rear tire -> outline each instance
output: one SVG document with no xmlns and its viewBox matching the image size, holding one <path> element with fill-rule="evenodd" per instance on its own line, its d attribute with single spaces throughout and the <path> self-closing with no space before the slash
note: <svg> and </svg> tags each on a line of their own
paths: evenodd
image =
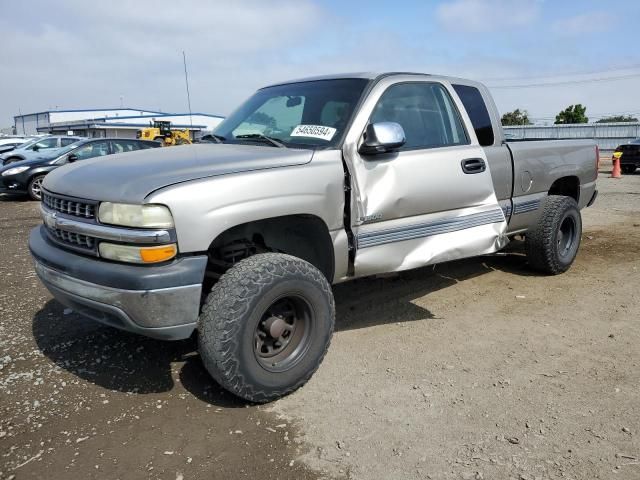
<svg viewBox="0 0 640 480">
<path fill-rule="evenodd" d="M 627 174 L 633 174 L 636 170 L 637 167 L 634 165 L 622 165 L 621 167 L 622 173 Z"/>
<path fill-rule="evenodd" d="M 37 175 L 31 179 L 28 185 L 28 194 L 32 200 L 40 201 L 42 194 L 42 182 L 45 176 L 46 175 Z"/>
<path fill-rule="evenodd" d="M 538 224 L 526 233 L 526 248 L 527 256 L 530 266 L 536 270 L 553 275 L 559 274 L 567 271 L 575 259 L 579 248 L 582 231 L 581 215 L 576 202 L 573 198 L 565 196 L 550 195 L 544 200 L 543 209 Z"/>
<path fill-rule="evenodd" d="M 319 366 L 327 351 L 334 328 L 335 312 L 332 290 L 326 278 L 316 267 L 296 257 L 275 253 L 253 255 L 239 262 L 226 272 L 213 287 L 204 304 L 198 326 L 199 351 L 205 368 L 220 385 L 237 396 L 253 402 L 264 403 L 291 393 L 306 383 Z"/>
</svg>

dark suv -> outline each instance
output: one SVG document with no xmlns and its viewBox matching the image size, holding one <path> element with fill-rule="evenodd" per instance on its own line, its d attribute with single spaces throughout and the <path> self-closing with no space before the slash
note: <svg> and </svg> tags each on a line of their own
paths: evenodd
<svg viewBox="0 0 640 480">
<path fill-rule="evenodd" d="M 19 194 L 28 194 L 33 200 L 41 200 L 41 184 L 46 174 L 64 164 L 96 157 L 157 147 L 161 146 L 159 142 L 128 139 L 97 138 L 88 140 L 80 140 L 62 149 L 55 149 L 49 156 L 43 155 L 36 159 L 26 160 L 11 163 L 0 168 L 0 193 Z"/>
<path fill-rule="evenodd" d="M 640 138 L 628 142 L 628 144 L 621 145 L 616 148 L 614 152 L 622 152 L 622 156 L 620 158 L 621 169 L 624 174 L 633 174 L 640 165 Z"/>
</svg>

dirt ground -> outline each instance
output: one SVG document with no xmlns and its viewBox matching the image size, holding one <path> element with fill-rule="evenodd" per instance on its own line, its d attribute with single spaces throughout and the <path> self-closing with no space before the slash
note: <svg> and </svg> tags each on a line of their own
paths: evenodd
<svg viewBox="0 0 640 480">
<path fill-rule="evenodd" d="M 635 479 L 640 478 L 640 227 L 640 173 L 614 181 L 601 171 L 598 203 L 583 212 L 584 232 L 579 258 L 568 273 L 555 277 L 538 276 L 527 269 L 521 242 L 514 242 L 504 254 L 424 268 L 385 279 L 366 279 L 335 287 L 338 329 L 323 365 L 309 383 L 295 394 L 266 406 L 247 405 L 225 393 L 207 377 L 191 341 L 163 343 L 104 327 L 82 319 L 55 302 L 36 278 L 26 244 L 28 231 L 39 222 L 37 203 L 0 197 L 0 392 L 0 479 L 52 478 L 273 479 Z"/>
</svg>

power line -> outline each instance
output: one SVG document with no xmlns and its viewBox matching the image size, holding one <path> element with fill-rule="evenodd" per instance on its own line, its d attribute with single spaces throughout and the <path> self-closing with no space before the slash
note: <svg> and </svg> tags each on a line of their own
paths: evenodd
<svg viewBox="0 0 640 480">
<path fill-rule="evenodd" d="M 628 66 L 603 70 L 590 71 L 570 72 L 550 75 L 538 76 L 503 77 L 485 78 L 483 79 L 487 82 L 492 81 L 504 81 L 525 80 L 538 79 L 553 78 L 573 76 L 602 74 L 623 71 L 636 69 L 640 68 L 640 63 Z"/>
<path fill-rule="evenodd" d="M 602 82 L 615 81 L 632 78 L 640 77 L 640 72 L 638 73 L 625 75 L 578 80 L 572 80 L 553 82 L 505 85 L 489 85 L 489 88 L 496 89 L 512 89 L 525 88 L 544 87 L 555 86 L 570 85 Z"/>
</svg>

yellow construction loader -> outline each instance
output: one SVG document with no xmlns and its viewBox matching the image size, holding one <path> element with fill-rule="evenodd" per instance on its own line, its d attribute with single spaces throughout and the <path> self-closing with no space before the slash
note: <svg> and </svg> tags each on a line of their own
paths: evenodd
<svg viewBox="0 0 640 480">
<path fill-rule="evenodd" d="M 168 146 L 190 144 L 192 143 L 190 129 L 180 130 L 171 130 L 171 121 L 154 121 L 149 128 L 138 130 L 136 137 L 145 140 L 152 140 L 161 142 L 163 146 Z"/>
</svg>

